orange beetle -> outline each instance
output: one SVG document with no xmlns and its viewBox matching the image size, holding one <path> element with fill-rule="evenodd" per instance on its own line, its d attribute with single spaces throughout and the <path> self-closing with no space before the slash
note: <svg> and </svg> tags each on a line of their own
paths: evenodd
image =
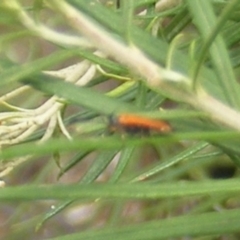
<svg viewBox="0 0 240 240">
<path fill-rule="evenodd" d="M 141 133 L 146 134 L 150 132 L 151 131 L 159 133 L 164 134 L 171 132 L 172 130 L 171 126 L 165 121 L 157 119 L 153 119 L 133 114 L 125 113 L 119 115 L 115 117 L 111 117 L 110 120 L 110 130 L 112 131 L 116 131 L 134 133 Z"/>
</svg>

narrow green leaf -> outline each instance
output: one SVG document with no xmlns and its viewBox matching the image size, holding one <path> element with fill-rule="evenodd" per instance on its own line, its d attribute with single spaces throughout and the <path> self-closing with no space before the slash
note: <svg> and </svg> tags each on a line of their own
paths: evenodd
<svg viewBox="0 0 240 240">
<path fill-rule="evenodd" d="M 29 84 L 35 88 L 49 94 L 56 95 L 67 100 L 84 107 L 89 108 L 98 112 L 102 114 L 112 115 L 122 111 L 136 111 L 136 108 L 126 103 L 122 103 L 119 101 L 115 100 L 100 93 L 89 88 L 79 87 L 71 83 L 62 81 L 62 80 L 42 74 L 32 77 L 29 81 L 29 79 L 22 81 L 26 84 Z"/>
<path fill-rule="evenodd" d="M 152 176 L 169 167 L 189 157 L 203 149 L 209 145 L 208 143 L 198 143 L 193 146 L 189 148 L 188 148 L 182 152 L 181 152 L 175 156 L 165 161 L 163 159 L 162 163 L 159 164 L 153 168 L 147 171 L 146 171 L 133 179 L 131 182 L 135 182 L 139 181 L 144 180 Z"/>
<path fill-rule="evenodd" d="M 233 70 L 227 49 L 223 39 L 220 33 L 221 29 L 231 13 L 234 9 L 239 3 L 239 0 L 230 1 L 225 10 L 218 21 L 217 21 L 211 2 L 207 0 L 187 0 L 189 8 L 194 18 L 194 21 L 198 27 L 202 34 L 204 39 L 205 39 L 205 43 L 201 51 L 202 53 L 195 74 L 197 74 L 199 70 L 200 65 L 202 65 L 203 60 L 209 49 L 212 61 L 217 73 L 218 77 L 219 85 L 222 89 L 222 93 L 224 94 L 227 101 L 230 105 L 239 108 L 240 104 L 240 100 L 239 95 L 240 89 L 235 78 Z"/>
<path fill-rule="evenodd" d="M 63 175 L 69 170 L 82 160 L 92 151 L 81 151 L 77 153 L 66 165 L 61 168 L 61 171 L 58 176 L 58 179 Z"/>
<path fill-rule="evenodd" d="M 119 158 L 118 163 L 115 170 L 112 175 L 109 181 L 111 183 L 117 182 L 125 169 L 130 160 L 133 153 L 135 149 L 135 147 L 127 147 L 129 148 L 124 148 L 121 152 Z"/>
<path fill-rule="evenodd" d="M 184 9 L 183 7 L 180 12 L 175 16 L 174 17 L 171 21 L 166 27 L 163 31 L 169 41 L 170 42 L 176 35 L 180 33 L 183 29 L 191 20 L 191 18 L 188 11 L 187 10 L 185 5 Z"/>
<path fill-rule="evenodd" d="M 156 239 L 169 239 L 181 237 L 186 238 L 196 237 L 200 236 L 201 237 L 206 236 L 206 239 L 214 239 L 214 235 L 226 234 L 239 232 L 239 226 L 240 222 L 239 220 L 240 210 L 234 210 L 236 209 L 227 211 L 210 213 L 192 216 L 184 216 L 167 219 L 163 219 L 158 221 L 152 221 L 150 222 L 137 224 L 133 226 L 128 226 L 122 227 L 93 230 L 83 232 L 55 238 L 49 240 L 73 240 L 77 239 L 100 240 L 113 239 L 117 240 L 134 239 L 143 240 Z"/>
<path fill-rule="evenodd" d="M 51 66 L 53 66 L 58 63 L 71 57 L 76 56 L 76 51 L 70 50 L 60 50 L 52 54 L 26 64 L 13 66 L 1 72 L 0 76 L 1 80 L 0 82 L 0 86 L 25 78 L 29 76 L 37 73 L 43 70 L 45 70 Z"/>
<path fill-rule="evenodd" d="M 83 177 L 80 182 L 82 184 L 88 184 L 93 182 L 96 178 L 100 176 L 100 175 L 106 168 L 113 159 L 113 158 L 116 153 L 117 152 L 112 150 L 110 151 L 106 151 L 101 153 L 95 160 L 95 161 L 88 170 L 86 174 Z M 78 199 L 72 198 L 71 197 L 64 202 L 59 204 L 53 209 L 46 213 L 43 218 L 44 219 L 40 220 L 36 228 L 37 229 L 41 228 L 44 223 L 62 211 L 67 207 L 77 200 Z"/>
<path fill-rule="evenodd" d="M 84 199 L 88 198 L 92 199 L 101 197 L 102 198 L 117 198 L 126 199 L 130 198 L 141 199 L 154 199 L 174 197 L 199 196 L 208 195 L 209 193 L 214 194 L 238 194 L 240 190 L 239 179 L 232 179 L 230 180 L 207 181 L 197 182 L 180 182 L 156 184 L 153 185 L 144 183 L 138 184 L 135 183 L 131 184 L 121 184 L 117 183 L 113 184 L 96 184 L 64 185 L 58 186 L 60 185 L 34 186 L 30 185 L 11 187 L 7 187 L 0 189 L 0 200 L 8 200 L 8 201 L 46 199 L 60 199 L 64 200 L 75 199 Z"/>
<path fill-rule="evenodd" d="M 141 138 L 133 137 L 127 137 L 124 139 L 120 137 L 112 137 L 96 138 L 98 137 L 90 138 L 77 138 L 72 141 L 65 139 L 54 139 L 50 140 L 45 143 L 36 145 L 38 144 L 32 142 L 13 146 L 9 148 L 3 149 L 0 153 L 0 157 L 4 163 L 10 159 L 16 157 L 35 154 L 40 156 L 53 153 L 57 151 L 59 152 L 62 151 L 64 152 L 82 149 L 83 151 L 87 150 L 108 149 L 113 149 L 126 147 L 141 146 L 145 144 L 160 144 L 163 146 L 172 142 L 175 142 L 184 139 L 184 140 L 191 139 L 198 140 L 203 140 L 220 141 L 221 144 L 228 144 L 230 148 L 235 142 L 234 149 L 239 155 L 240 151 L 239 148 L 236 147 L 240 145 L 238 141 L 234 142 L 229 141 L 230 139 L 233 140 L 239 139 L 239 132 L 194 132 L 192 133 L 178 133 L 170 135 L 150 137 Z"/>
<path fill-rule="evenodd" d="M 125 29 L 125 38 L 130 45 L 131 43 L 131 42 L 132 36 L 131 38 L 132 32 L 132 24 L 134 9 L 134 1 L 132 0 L 123 0 L 122 15 L 122 22 Z"/>
</svg>

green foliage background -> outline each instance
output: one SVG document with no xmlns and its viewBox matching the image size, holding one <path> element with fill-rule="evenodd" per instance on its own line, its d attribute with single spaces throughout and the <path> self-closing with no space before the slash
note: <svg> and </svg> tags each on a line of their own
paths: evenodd
<svg viewBox="0 0 240 240">
<path fill-rule="evenodd" d="M 23 85 L 32 86 L 30 93 L 17 96 L 13 99 L 13 104 L 19 107 L 34 108 L 53 95 L 59 96 L 59 101 L 65 104 L 62 114 L 65 126 L 73 137 L 70 142 L 56 128 L 51 139 L 41 144 L 36 143 L 43 135 L 45 126 L 20 143 L 2 147 L 1 153 L 2 169 L 11 166 L 13 170 L 2 178 L 6 185 L 0 189 L 0 202 L 2 236 L 6 239 L 162 239 L 234 239 L 239 239 L 240 189 L 238 168 L 240 164 L 239 135 L 239 128 L 218 121 L 221 116 L 231 117 L 225 108 L 219 109 L 219 116 L 208 112 L 197 103 L 195 97 L 203 90 L 216 99 L 238 114 L 240 103 L 239 75 L 240 51 L 239 45 L 240 33 L 240 1 L 200 0 L 170 1 L 178 3 L 156 12 L 156 1 L 150 0 L 120 1 L 120 8 L 116 8 L 117 1 L 86 1 L 74 0 L 58 1 L 59 6 L 64 2 L 83 14 L 95 24 L 106 31 L 113 39 L 130 48 L 137 47 L 152 61 L 160 66 L 181 74 L 191 80 L 191 87 L 179 83 L 167 82 L 171 88 L 178 92 L 190 94 L 187 102 L 180 96 L 171 96 L 169 92 L 149 84 L 123 61 L 116 61 L 114 57 L 104 58 L 95 55 L 93 50 L 75 46 L 64 46 L 48 40 L 38 32 L 34 32 L 29 25 L 21 21 L 19 6 L 38 23 L 49 25 L 53 29 L 64 29 L 63 33 L 80 36 L 78 32 L 55 1 L 25 1 L 5 0 L 0 3 L 1 44 L 0 73 L 1 95 L 5 94 L 11 90 Z M 133 112 L 149 117 L 165 119 L 170 123 L 173 129 L 172 133 L 167 135 L 152 134 L 145 136 L 118 133 L 108 134 L 109 116 L 117 115 L 123 112 Z M 61 68 L 84 59 L 99 65 L 107 74 L 98 73 L 87 86 L 81 87 L 46 74 L 41 71 Z M 22 60 L 21 46 L 27 43 L 27 57 Z M 28 161 L 14 165 L 20 158 L 29 155 L 33 156 Z M 6 105 L 2 104 L 1 113 L 10 111 Z M 202 101 L 208 105 L 207 98 L 201 97 Z M 142 10 L 146 10 L 146 15 L 138 15 Z M 131 80 L 123 81 L 123 77 Z M 215 104 L 209 101 L 209 105 Z"/>
</svg>

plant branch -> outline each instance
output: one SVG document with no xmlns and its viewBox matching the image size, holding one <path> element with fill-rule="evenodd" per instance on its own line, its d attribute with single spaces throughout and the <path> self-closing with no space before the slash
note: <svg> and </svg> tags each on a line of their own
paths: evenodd
<svg viewBox="0 0 240 240">
<path fill-rule="evenodd" d="M 114 38 L 114 37 L 92 21 L 82 13 L 78 11 L 70 5 L 63 1 L 53 0 L 50 4 L 54 9 L 58 9 L 70 23 L 70 25 L 76 29 L 92 42 L 92 44 L 109 56 L 114 58 L 128 67 L 134 72 L 142 76 L 148 86 L 173 98 L 190 104 L 196 108 L 200 109 L 209 114 L 209 116 L 212 120 L 217 121 L 235 130 L 240 130 L 240 113 L 215 99 L 207 93 L 201 88 L 197 89 L 197 93 L 191 90 L 191 80 L 185 76 L 174 71 L 165 69 L 147 58 L 139 49 L 128 46 Z"/>
</svg>

